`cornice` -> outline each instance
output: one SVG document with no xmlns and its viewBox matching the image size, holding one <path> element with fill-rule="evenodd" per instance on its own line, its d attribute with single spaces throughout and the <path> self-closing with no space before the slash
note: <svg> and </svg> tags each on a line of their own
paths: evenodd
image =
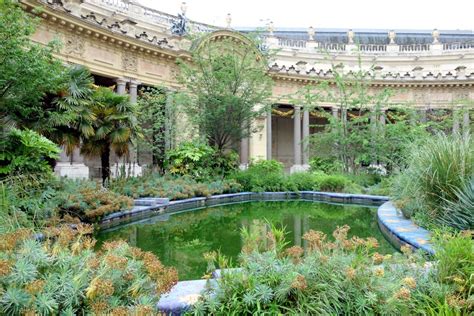
<svg viewBox="0 0 474 316">
<path fill-rule="evenodd" d="M 378 80 L 370 78 L 370 86 L 375 87 L 405 88 L 432 87 L 436 88 L 439 87 L 474 87 L 474 80 L 439 81 L 429 81 L 419 80 L 407 82 L 391 80 Z M 314 84 L 320 82 L 328 82 L 333 85 L 334 81 L 332 78 L 315 77 L 311 77 L 303 75 L 291 74 L 293 75 L 273 72 L 269 72 L 270 76 L 277 82 L 284 82 L 300 84 Z M 350 84 L 350 80 L 346 81 Z"/>
<path fill-rule="evenodd" d="M 156 57 L 174 62 L 178 58 L 190 60 L 190 54 L 188 51 L 179 49 L 175 50 L 170 49 L 151 44 L 144 41 L 103 28 L 97 26 L 87 21 L 82 20 L 75 16 L 63 10 L 55 9 L 49 6 L 34 0 L 22 0 L 22 6 L 26 11 L 37 16 L 50 25 L 53 25 L 72 33 L 101 41 L 113 46 L 138 53 L 144 54 L 146 56 Z M 34 9 L 40 7 L 43 8 L 36 13 Z"/>
</svg>

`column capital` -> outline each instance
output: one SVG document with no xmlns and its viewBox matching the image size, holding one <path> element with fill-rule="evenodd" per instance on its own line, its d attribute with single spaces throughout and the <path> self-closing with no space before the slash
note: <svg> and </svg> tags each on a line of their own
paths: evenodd
<svg viewBox="0 0 474 316">
<path fill-rule="evenodd" d="M 132 87 L 136 87 L 142 83 L 137 80 L 133 79 L 132 78 L 129 82 L 129 85 Z"/>
<path fill-rule="evenodd" d="M 125 78 L 116 78 L 115 81 L 117 84 L 125 84 L 129 81 Z"/>
</svg>

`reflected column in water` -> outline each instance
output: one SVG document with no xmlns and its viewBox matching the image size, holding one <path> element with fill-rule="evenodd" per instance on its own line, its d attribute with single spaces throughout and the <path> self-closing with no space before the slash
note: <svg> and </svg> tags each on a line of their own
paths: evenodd
<svg viewBox="0 0 474 316">
<path fill-rule="evenodd" d="M 135 247 L 137 246 L 138 234 L 138 226 L 136 225 L 132 226 L 132 227 L 131 231 L 129 235 L 128 242 L 131 246 Z"/>
<path fill-rule="evenodd" d="M 294 245 L 299 246 L 301 246 L 301 241 L 302 233 L 301 228 L 302 230 L 301 221 L 301 216 L 299 215 L 295 215 L 294 217 L 293 215 L 294 223 L 293 231 L 294 233 Z"/>
</svg>

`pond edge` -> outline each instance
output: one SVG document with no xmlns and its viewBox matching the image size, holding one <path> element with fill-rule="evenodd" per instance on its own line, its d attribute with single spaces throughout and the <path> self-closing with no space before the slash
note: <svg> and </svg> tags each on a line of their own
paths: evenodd
<svg viewBox="0 0 474 316">
<path fill-rule="evenodd" d="M 404 245 L 408 245 L 415 249 L 421 249 L 431 254 L 435 253 L 430 242 L 431 233 L 415 224 L 411 220 L 404 217 L 401 211 L 396 208 L 387 196 L 382 196 L 325 192 L 311 191 L 301 191 L 299 192 L 264 192 L 260 193 L 250 192 L 223 194 L 206 197 L 198 197 L 174 201 L 164 198 L 140 198 L 135 200 L 135 205 L 131 210 L 116 212 L 105 216 L 99 223 L 101 229 L 107 229 L 124 223 L 131 222 L 161 214 L 170 214 L 198 208 L 251 201 L 279 201 L 296 200 L 379 206 L 377 212 L 377 222 L 382 233 L 398 250 Z M 205 287 L 213 287 L 217 285 L 216 280 L 191 280 L 178 282 L 169 293 L 162 295 L 157 305 L 157 310 L 163 315 L 180 315 L 190 308 L 198 299 Z"/>
</svg>

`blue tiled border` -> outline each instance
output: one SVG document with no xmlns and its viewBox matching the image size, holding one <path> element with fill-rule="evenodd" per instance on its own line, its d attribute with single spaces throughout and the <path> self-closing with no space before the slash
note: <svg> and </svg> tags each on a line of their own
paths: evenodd
<svg viewBox="0 0 474 316">
<path fill-rule="evenodd" d="M 430 241 L 431 239 L 431 233 L 425 229 L 418 226 L 409 219 L 405 218 L 401 212 L 390 201 L 381 205 L 378 209 L 377 214 L 378 222 L 380 229 L 387 239 L 389 239 L 393 245 L 400 249 L 404 245 L 408 245 L 415 249 L 421 249 L 431 254 L 434 254 L 434 250 Z"/>
</svg>

